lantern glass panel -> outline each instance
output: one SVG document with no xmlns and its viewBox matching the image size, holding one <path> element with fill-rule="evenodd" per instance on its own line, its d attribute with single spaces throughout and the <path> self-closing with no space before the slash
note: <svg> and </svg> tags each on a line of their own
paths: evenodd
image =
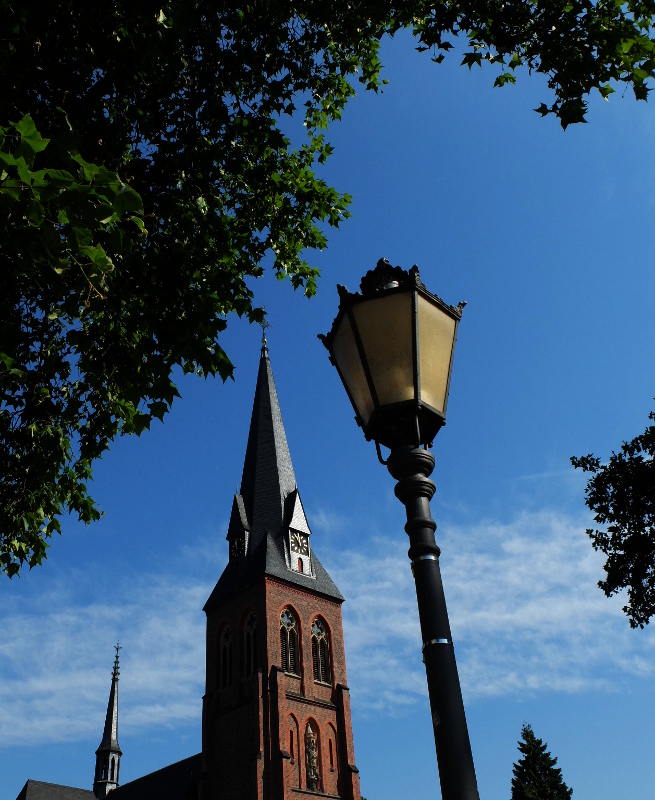
<svg viewBox="0 0 655 800">
<path fill-rule="evenodd" d="M 447 399 L 448 380 L 456 329 L 456 320 L 430 301 L 419 294 L 417 299 L 420 379 L 420 387 L 421 401 L 427 403 L 438 411 L 444 413 Z"/>
<path fill-rule="evenodd" d="M 357 346 L 348 315 L 343 315 L 332 344 L 332 355 L 338 367 L 357 411 L 364 425 L 368 424 L 374 409 L 373 402 L 359 354 Z"/>
<path fill-rule="evenodd" d="M 382 406 L 414 399 L 414 380 L 412 334 L 412 305 L 411 292 L 398 292 L 355 304 L 352 310 L 379 403 Z"/>
</svg>

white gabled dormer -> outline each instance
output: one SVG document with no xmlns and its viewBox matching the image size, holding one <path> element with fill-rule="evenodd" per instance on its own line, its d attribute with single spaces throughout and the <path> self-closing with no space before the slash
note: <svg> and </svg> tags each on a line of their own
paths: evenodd
<svg viewBox="0 0 655 800">
<path fill-rule="evenodd" d="M 308 525 L 298 490 L 296 488 L 291 499 L 293 504 L 288 533 L 289 561 L 291 570 L 312 577 L 313 573 L 311 562 L 311 552 L 310 539 L 311 531 Z"/>
</svg>

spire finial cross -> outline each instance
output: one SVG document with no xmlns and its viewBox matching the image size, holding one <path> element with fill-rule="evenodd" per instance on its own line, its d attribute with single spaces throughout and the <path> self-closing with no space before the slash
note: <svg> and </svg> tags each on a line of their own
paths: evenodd
<svg viewBox="0 0 655 800">
<path fill-rule="evenodd" d="M 122 648 L 118 641 L 114 648 L 116 650 L 115 661 L 113 669 L 113 673 L 112 678 L 118 678 L 119 670 L 119 652 Z"/>
<path fill-rule="evenodd" d="M 262 355 L 265 355 L 267 352 L 267 344 L 266 331 L 271 325 L 266 318 L 266 311 L 265 306 L 262 306 L 263 317 L 261 322 L 257 323 L 262 327 Z"/>
</svg>

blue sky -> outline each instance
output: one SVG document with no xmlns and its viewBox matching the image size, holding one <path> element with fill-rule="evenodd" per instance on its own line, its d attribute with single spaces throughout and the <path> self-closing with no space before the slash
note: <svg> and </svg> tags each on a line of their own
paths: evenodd
<svg viewBox="0 0 655 800">
<path fill-rule="evenodd" d="M 318 296 L 309 302 L 268 275 L 254 286 L 269 313 L 271 358 L 298 483 L 318 554 L 345 596 L 344 618 L 357 762 L 367 800 L 440 796 L 401 504 L 393 497 L 393 482 L 356 426 L 347 398 L 316 334 L 328 330 L 337 308 L 336 282 L 354 289 L 382 255 L 405 268 L 417 263 L 426 286 L 449 302 L 468 301 L 459 332 L 446 426 L 434 442 L 437 537 L 481 796 L 485 800 L 507 800 L 520 727 L 526 720 L 549 745 L 577 799 L 652 798 L 655 695 L 655 631 L 631 631 L 621 612 L 622 598 L 607 600 L 596 587 L 604 563 L 585 537 L 584 478 L 570 468 L 569 455 L 593 452 L 603 457 L 644 429 L 655 392 L 655 346 L 653 244 L 655 162 L 650 145 L 655 127 L 654 108 L 617 91 L 609 103 L 593 98 L 587 124 L 564 131 L 531 110 L 549 97 L 542 80 L 520 73 L 518 86 L 493 90 L 494 71 L 460 69 L 456 54 L 437 67 L 401 36 L 382 50 L 389 84 L 382 95 L 358 94 L 331 133 L 335 151 L 324 177 L 354 196 L 352 216 L 314 259 L 323 271 Z M 66 519 L 44 566 L 0 586 L 0 764 L 3 800 L 13 800 L 28 777 L 89 788 L 108 695 L 114 641 L 122 642 L 119 737 L 123 752 L 123 782 L 200 750 L 200 706 L 204 677 L 204 602 L 227 559 L 225 536 L 233 492 L 240 479 L 259 355 L 260 331 L 235 318 L 222 342 L 236 365 L 235 382 L 180 379 L 181 398 L 167 419 L 142 437 L 118 441 L 97 467 L 92 491 L 107 516 L 90 530 Z"/>
</svg>

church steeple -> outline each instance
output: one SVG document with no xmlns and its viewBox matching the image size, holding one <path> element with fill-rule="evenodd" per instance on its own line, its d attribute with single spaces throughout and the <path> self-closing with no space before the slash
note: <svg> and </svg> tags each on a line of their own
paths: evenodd
<svg viewBox="0 0 655 800">
<path fill-rule="evenodd" d="M 343 597 L 316 556 L 312 532 L 297 488 L 267 346 L 263 340 L 241 484 L 234 497 L 227 536 L 230 546 L 230 558 L 204 609 L 207 615 L 207 652 L 206 691 L 203 700 L 203 760 L 200 799 L 236 797 L 254 800 L 265 797 L 288 800 L 308 794 L 351 800 L 360 800 L 358 772 L 355 764 L 341 614 Z"/>
<path fill-rule="evenodd" d="M 96 752 L 96 763 L 93 790 L 96 797 L 100 800 L 106 797 L 108 793 L 119 786 L 119 772 L 120 758 L 122 754 L 117 738 L 118 718 L 118 702 L 119 656 L 120 644 L 115 645 L 116 652 L 112 675 L 112 680 L 105 722 L 102 740 Z"/>
<path fill-rule="evenodd" d="M 266 340 L 263 336 L 261 353 L 250 427 L 240 489 L 235 495 L 227 535 L 230 546 L 230 560 L 205 606 L 205 610 L 222 598 L 259 576 L 267 575 L 304 586 L 339 600 L 344 599 L 309 546 L 310 531 L 300 500 L 282 417 Z"/>
</svg>

